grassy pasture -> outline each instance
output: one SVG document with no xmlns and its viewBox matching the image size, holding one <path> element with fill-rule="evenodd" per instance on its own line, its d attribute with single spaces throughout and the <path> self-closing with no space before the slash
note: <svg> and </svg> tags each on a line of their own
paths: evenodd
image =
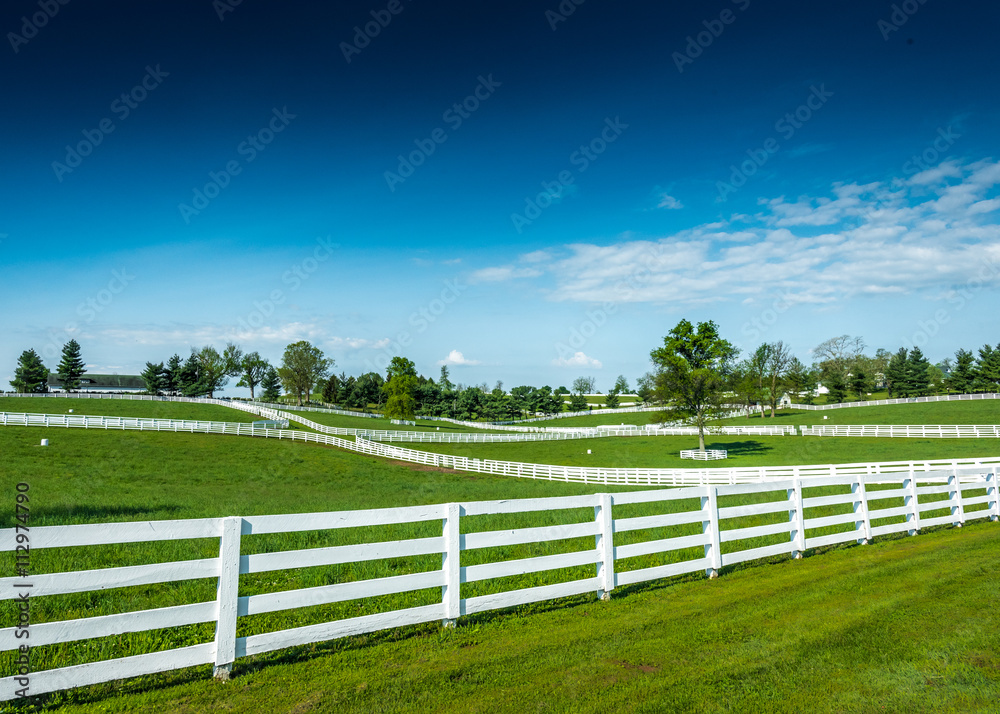
<svg viewBox="0 0 1000 714">
<path fill-rule="evenodd" d="M 235 683 L 226 688 L 205 680 L 205 667 L 49 696 L 45 709 L 126 711 L 287 710 L 304 703 L 304 711 L 479 711 L 528 706 L 545 711 L 603 711 L 607 691 L 614 710 L 779 711 L 814 710 L 832 680 L 907 711 L 973 710 L 997 681 L 997 657 L 977 627 L 995 627 L 997 615 L 979 603 L 996 601 L 995 525 L 971 525 L 957 533 L 946 531 L 794 563 L 780 557 L 764 570 L 737 566 L 716 583 L 694 576 L 624 590 L 630 596 L 596 604 L 592 596 L 467 618 L 455 633 L 424 626 L 299 648 L 238 662 Z M 475 500 L 580 494 L 619 488 L 452 473 L 396 464 L 316 445 L 231 436 L 6 427 L 0 430 L 0 488 L 11 495 L 18 480 L 31 483 L 32 525 L 307 512 Z M 775 446 L 769 452 L 751 444 L 744 455 L 767 464 L 810 463 L 945 457 L 944 446 L 966 457 L 975 443 L 995 454 L 992 441 L 762 438 Z M 33 600 L 33 623 L 215 599 L 215 580 L 181 582 Z M 34 552 L 31 565 L 35 574 L 217 556 L 217 539 Z M 35 670 L 212 640 L 212 624 L 34 649 Z M 439 569 L 440 555 L 242 576 L 241 595 Z M 241 618 L 239 636 L 438 601 L 441 592 L 433 590 Z M 246 537 L 243 554 L 435 535 L 441 526 L 429 524 Z M 589 508 L 579 511 L 463 518 L 463 533 L 529 527 L 594 517 Z M 462 565 L 593 548 L 593 538 L 465 552 Z M 474 446 L 468 454 L 483 457 L 495 445 L 509 460 L 511 447 L 539 447 L 539 462 L 558 463 L 560 448 L 627 447 L 647 440 L 635 438 Z M 463 585 L 464 597 L 591 576 L 591 566 Z M 616 545 L 701 532 L 698 524 L 616 535 Z M 619 562 L 619 571 L 701 556 L 701 548 Z M 694 502 L 616 508 L 616 519 L 693 508 Z M 728 521 L 726 529 L 782 522 L 788 516 L 778 513 Z M 787 534 L 724 544 L 724 552 L 787 541 Z M 806 667 L 820 685 L 790 689 L 790 671 Z M 723 499 L 721 507 L 784 497 L 782 493 Z M 648 448 L 675 452 L 671 438 L 690 446 L 691 437 L 658 437 Z M 870 456 L 870 450 L 893 444 L 908 448 L 903 456 Z M 170 404 L 86 399 L 86 404 L 145 407 Z M 809 518 L 848 512 L 849 505 L 808 511 Z M 947 576 L 947 589 L 925 575 L 931 567 Z M 917 653 L 894 640 L 921 635 Z M 946 538 L 948 555 L 924 543 Z M 866 700 L 846 698 L 840 707 L 853 710 Z M 865 664 L 858 673 L 843 664 L 853 657 Z M 825 445 L 837 446 L 845 458 L 830 459 Z M 0 608 L 6 622 L 14 615 L 11 602 Z M 217 406 L 232 417 L 251 415 Z M 37 447 L 40 438 L 50 438 L 52 447 Z M 909 562 L 919 553 L 924 570 Z M 812 489 L 807 496 L 839 491 Z M 612 465 L 626 466 L 620 452 Z M 9 653 L 0 662 L 9 671 Z"/>
<path fill-rule="evenodd" d="M 846 408 L 816 411 L 788 409 L 777 411 L 773 422 L 768 409 L 766 418 L 761 419 L 759 412 L 752 417 L 727 420 L 727 423 L 752 423 L 756 425 L 774 424 L 779 425 L 792 424 L 817 425 L 880 424 L 1000 424 L 1000 400 L 978 400 L 971 401 L 935 402 Z"/>
<path fill-rule="evenodd" d="M 416 426 L 392 424 L 390 419 L 377 419 L 349 416 L 323 412 L 299 411 L 288 409 L 289 413 L 326 426 L 357 429 L 380 430 L 425 431 L 436 431 L 454 433 L 466 432 L 483 433 L 502 433 L 497 430 L 483 429 L 476 429 L 442 421 L 415 419 Z"/>
<path fill-rule="evenodd" d="M 488 444 L 452 444 L 428 443 L 411 445 L 421 450 L 476 458 L 575 466 L 596 466 L 614 468 L 725 468 L 791 465 L 852 463 L 874 461 L 902 461 L 1000 455 L 1000 439 L 946 439 L 773 436 L 727 436 L 706 434 L 706 449 L 728 449 L 730 458 L 720 461 L 696 462 L 679 458 L 682 449 L 697 449 L 697 436 L 611 437 L 549 441 Z"/>
<path fill-rule="evenodd" d="M 777 411 L 775 420 L 771 422 L 770 409 L 764 410 L 768 417 L 761 419 L 758 411 L 749 417 L 738 417 L 720 422 L 729 425 L 749 424 L 754 425 L 768 425 L 803 424 L 807 425 L 868 424 L 989 424 L 1000 423 L 1000 400 L 978 400 L 970 401 L 936 402 L 842 408 L 820 411 L 786 409 Z M 609 414 L 594 414 L 533 422 L 532 426 L 557 426 L 561 427 L 629 424 L 643 426 L 655 422 L 656 411 Z"/>
<path fill-rule="evenodd" d="M 225 422 L 239 422 L 248 423 L 263 418 L 241 410 L 212 404 L 156 401 L 122 400 L 115 399 L 4 397 L 0 395 L 0 411 L 20 413 L 56 414 L 65 415 L 72 409 L 74 415 L 131 417 L 169 419 L 182 419 Z"/>
</svg>

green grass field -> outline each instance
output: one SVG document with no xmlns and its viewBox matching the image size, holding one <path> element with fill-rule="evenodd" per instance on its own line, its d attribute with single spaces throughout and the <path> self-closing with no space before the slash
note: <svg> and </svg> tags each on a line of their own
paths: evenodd
<svg viewBox="0 0 1000 714">
<path fill-rule="evenodd" d="M 501 433 L 497 430 L 481 429 L 474 429 L 443 421 L 426 420 L 417 418 L 415 426 L 392 424 L 389 419 L 375 419 L 360 417 L 346 416 L 332 413 L 288 410 L 288 413 L 328 426 L 357 429 L 380 430 L 427 431 L 437 431 L 454 433 L 465 432 L 488 433 Z"/>
<path fill-rule="evenodd" d="M 768 567 L 746 564 L 726 569 L 718 582 L 692 575 L 620 590 L 609 604 L 585 596 L 462 619 L 456 632 L 430 625 L 383 632 L 238 661 L 232 684 L 212 683 L 205 667 L 55 694 L 17 711 L 524 711 L 883 711 L 989 711 L 997 696 L 998 660 L 990 641 L 997 624 L 996 547 L 1000 542 L 997 524 L 975 523 L 960 530 L 942 529 L 911 539 L 884 539 L 869 547 L 840 547 L 797 563 L 777 556 Z M 7 427 L 0 429 L 0 489 L 13 498 L 15 482 L 31 483 L 32 526 L 307 512 L 477 500 L 544 497 L 626 489 L 459 473 L 400 464 L 311 444 L 220 435 Z M 728 465 L 813 463 L 1000 454 L 991 441 L 743 437 Z M 214 579 L 35 599 L 33 623 L 215 599 Z M 511 459 L 513 447 L 535 449 L 540 463 L 603 458 L 620 467 L 692 446 L 690 437 L 630 438 L 470 446 L 470 455 Z M 57 572 L 216 556 L 217 539 L 34 551 L 32 572 Z M 33 649 L 35 670 L 209 641 L 214 628 L 208 624 Z M 284 590 L 440 568 L 440 555 L 241 576 L 241 595 Z M 436 589 L 241 618 L 239 636 L 434 602 L 441 595 Z M 439 523 L 245 537 L 243 554 L 440 534 Z M 593 517 L 592 509 L 463 519 L 463 532 L 538 526 Z M 593 537 L 465 552 L 462 565 L 593 548 Z M 590 576 L 591 566 L 463 585 L 463 597 Z M 206 405 L 86 400 L 115 414 L 157 406 L 178 409 L 163 418 L 191 418 Z M 701 532 L 698 524 L 616 535 L 616 545 Z M 620 507 L 615 518 L 646 515 L 698 505 L 676 502 Z M 781 534 L 724 544 L 723 551 L 788 541 Z M 785 513 L 742 518 L 728 528 L 783 522 Z M 661 564 L 660 556 L 642 556 L 619 564 L 619 570 Z M 721 506 L 785 497 L 726 497 Z M 848 512 L 850 505 L 813 510 L 808 517 Z M 227 422 L 253 416 L 218 406 Z M 42 399 L 25 401 L 75 408 L 75 413 L 101 413 Z M 13 603 L 0 603 L 3 621 L 13 618 Z M 682 559 L 701 557 L 697 547 L 673 555 Z M 2 670 L 10 672 L 10 654 L 3 655 Z M 12 507 L 2 523 L 12 525 Z"/>
<path fill-rule="evenodd" d="M 475 458 L 572 466 L 587 466 L 616 468 L 725 468 L 815 464 L 852 463 L 874 461 L 901 461 L 985 456 L 1000 456 L 1000 439 L 905 439 L 781 436 L 726 436 L 706 434 L 706 449 L 727 449 L 729 458 L 719 461 L 698 462 L 680 459 L 680 450 L 698 448 L 697 436 L 618 437 L 490 444 L 451 444 L 427 443 L 410 445 L 420 450 Z"/>
<path fill-rule="evenodd" d="M 790 409 L 777 411 L 772 423 L 769 410 L 763 420 L 758 412 L 750 418 L 728 420 L 733 423 L 751 423 L 760 425 L 775 424 L 835 425 L 844 424 L 1000 424 L 1000 400 L 978 400 L 971 401 L 936 402 L 845 408 L 817 411 L 811 411 Z"/>
<path fill-rule="evenodd" d="M 263 418 L 241 410 L 212 404 L 107 399 L 7 397 L 0 396 L 0 411 L 23 413 L 68 414 L 71 408 L 74 415 L 136 417 L 166 419 L 185 419 L 227 422 L 251 422 Z"/>
</svg>

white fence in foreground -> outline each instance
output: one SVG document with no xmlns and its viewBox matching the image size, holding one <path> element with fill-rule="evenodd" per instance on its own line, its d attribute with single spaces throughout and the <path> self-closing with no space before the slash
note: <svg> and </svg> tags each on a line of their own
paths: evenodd
<svg viewBox="0 0 1000 714">
<path fill-rule="evenodd" d="M 29 623 L 32 647 L 215 621 L 215 640 L 175 649 L 36 672 L 0 679 L 0 700 L 14 699 L 19 690 L 31 695 L 204 664 L 213 664 L 217 677 L 226 678 L 237 658 L 361 633 L 439 620 L 446 625 L 465 615 L 590 592 L 604 598 L 617 587 L 701 570 L 714 577 L 723 566 L 778 555 L 797 557 L 810 548 L 855 541 L 865 543 L 875 536 L 904 531 L 914 535 L 922 528 L 1000 516 L 996 468 L 964 470 L 969 483 L 960 483 L 958 471 L 902 475 L 890 489 L 867 490 L 865 476 L 826 478 L 805 483 L 799 479 L 755 485 L 715 486 L 572 497 L 460 503 L 342 512 L 40 527 L 30 529 L 32 550 L 199 538 L 220 538 L 219 557 L 212 558 L 0 579 L 0 599 L 15 600 L 29 581 L 31 598 L 206 578 L 218 579 L 216 600 L 66 621 Z M 442 554 L 441 569 L 286 591 L 240 596 L 240 575 L 429 554 Z M 237 638 L 239 617 L 440 587 L 439 602 Z M 256 535 L 412 523 L 440 521 L 440 536 L 242 555 L 240 539 Z M 462 517 L 593 508 L 593 518 L 540 527 L 463 534 Z M 462 597 L 462 584 L 579 566 L 594 566 L 592 577 L 474 597 Z M 593 547 L 559 554 L 462 566 L 464 551 L 594 536 Z M 615 518 L 615 506 L 664 503 L 666 512 L 650 516 Z M 777 500 L 720 508 L 721 497 L 770 493 Z M 668 563 L 630 570 L 625 559 L 659 553 Z M 14 626 L 0 630 L 0 651 L 15 651 L 21 643 Z M 662 538 L 662 528 L 695 523 L 701 533 Z M 748 527 L 736 519 L 780 513 L 773 523 Z M 784 536 L 780 543 L 745 549 L 749 538 Z M 16 550 L 15 529 L 0 531 L 3 552 Z M 841 505 L 842 514 L 810 518 L 809 509 Z M 841 494 L 808 496 L 803 489 L 840 485 Z M 622 544 L 621 533 L 643 531 L 652 539 Z M 698 500 L 699 509 L 672 511 L 669 502 Z M 704 556 L 685 560 L 679 550 L 701 548 Z M 947 480 L 945 484 L 926 485 L 928 475 Z M 970 489 L 986 490 L 985 495 L 964 495 Z M 842 528 L 820 535 L 816 529 Z M 904 505 L 886 505 L 887 498 Z"/>
</svg>

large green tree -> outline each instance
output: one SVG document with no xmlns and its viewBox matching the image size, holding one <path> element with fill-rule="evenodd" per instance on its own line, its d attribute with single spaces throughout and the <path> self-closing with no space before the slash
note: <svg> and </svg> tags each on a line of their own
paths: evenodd
<svg viewBox="0 0 1000 714">
<path fill-rule="evenodd" d="M 414 419 L 416 401 L 414 395 L 417 385 L 417 375 L 414 362 L 401 356 L 394 356 L 387 369 L 387 376 L 383 388 L 387 397 L 384 412 L 386 417 L 392 419 Z"/>
<path fill-rule="evenodd" d="M 333 360 L 326 358 L 321 350 L 307 341 L 299 341 L 288 345 L 285 349 L 282 360 L 282 364 L 277 370 L 285 390 L 296 397 L 298 405 L 303 405 L 303 397 L 309 398 L 313 389 L 321 380 L 325 380 L 334 364 Z"/>
<path fill-rule="evenodd" d="M 704 431 L 708 422 L 722 413 L 724 396 L 732 364 L 738 350 L 730 343 L 720 337 L 717 325 L 712 321 L 698 323 L 696 329 L 688 320 L 681 320 L 665 337 L 663 346 L 652 351 L 650 355 L 656 370 L 656 394 L 660 401 L 672 408 L 669 416 L 665 413 L 661 415 L 662 421 L 677 415 L 689 418 L 699 430 L 699 449 L 705 451 Z"/>
<path fill-rule="evenodd" d="M 255 399 L 255 387 L 262 382 L 270 366 L 267 360 L 261 357 L 259 353 L 255 351 L 244 355 L 239 362 L 238 372 L 241 379 L 236 386 L 249 388 L 251 393 L 251 399 Z"/>
<path fill-rule="evenodd" d="M 24 351 L 20 356 L 15 371 L 14 379 L 10 383 L 14 388 L 15 392 L 24 393 L 43 393 L 48 391 L 47 381 L 50 372 L 44 365 L 40 356 L 32 349 Z"/>
<path fill-rule="evenodd" d="M 74 339 L 72 339 L 62 347 L 62 356 L 56 374 L 64 391 L 70 391 L 79 390 L 81 378 L 85 372 L 85 366 L 81 356 L 81 349 L 79 343 Z"/>
</svg>

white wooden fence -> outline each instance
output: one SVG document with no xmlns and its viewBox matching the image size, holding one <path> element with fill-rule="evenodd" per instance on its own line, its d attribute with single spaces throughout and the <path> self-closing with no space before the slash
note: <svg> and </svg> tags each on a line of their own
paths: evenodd
<svg viewBox="0 0 1000 714">
<path fill-rule="evenodd" d="M 961 394 L 879 400 L 852 402 L 818 405 L 812 405 L 797 403 L 792 404 L 787 408 L 795 410 L 823 411 L 833 409 L 901 404 L 937 402 L 946 401 L 960 401 L 991 400 L 1000 399 L 1000 394 L 994 393 L 980 393 L 976 394 Z"/>
<path fill-rule="evenodd" d="M 0 700 L 12 700 L 27 681 L 30 695 L 211 663 L 217 677 L 226 679 L 237 658 L 351 635 L 433 621 L 448 625 L 465 615 L 590 592 L 604 599 L 617 587 L 701 570 L 713 578 L 721 568 L 740 562 L 781 555 L 799 558 L 807 549 L 854 541 L 865 544 L 877 536 L 941 525 L 960 525 L 972 519 L 1000 517 L 996 467 L 896 474 L 890 489 L 866 490 L 871 481 L 863 475 L 730 486 L 709 486 L 572 497 L 457 503 L 357 511 L 40 527 L 31 529 L 32 550 L 200 538 L 219 538 L 219 557 L 85 571 L 0 578 L 0 599 L 17 599 L 16 583 L 31 582 L 31 598 L 206 578 L 217 579 L 217 598 L 211 601 L 64 621 L 30 623 L 30 644 L 34 647 L 215 621 L 215 640 L 180 648 L 29 673 L 26 680 L 13 676 L 0 680 Z M 422 555 L 442 554 L 441 569 L 288 591 L 241 596 L 239 575 Z M 236 636 L 239 617 L 440 587 L 440 602 L 241 637 Z M 353 528 L 440 521 L 440 536 L 242 555 L 240 540 L 262 534 Z M 463 517 L 551 511 L 593 508 L 593 518 L 547 526 L 485 532 L 462 532 Z M 595 566 L 592 577 L 474 597 L 462 597 L 462 584 L 586 565 Z M 593 547 L 554 555 L 462 565 L 464 551 L 594 536 Z M 615 506 L 694 501 L 701 507 L 649 516 L 615 518 Z M 778 498 L 767 502 L 720 508 L 719 498 L 770 493 Z M 627 558 L 661 553 L 665 564 L 628 570 Z M 13 626 L 0 630 L 0 651 L 16 650 L 21 643 Z M 700 534 L 662 538 L 664 527 L 699 523 Z M 811 517 L 808 510 L 837 504 L 852 509 L 839 515 Z M 782 521 L 748 527 L 738 519 L 780 513 Z M 787 538 L 763 547 L 744 547 L 749 539 L 775 535 Z M 15 529 L 0 530 L 3 552 L 15 550 Z M 840 485 L 842 494 L 808 495 L 803 489 Z M 643 530 L 650 539 L 621 544 L 621 533 Z M 677 551 L 701 547 L 704 556 L 683 560 Z M 904 505 L 887 507 L 886 499 L 901 499 Z M 833 526 L 843 527 L 835 533 L 815 533 Z M 985 495 L 964 495 L 970 489 L 985 490 Z M 944 484 L 926 484 L 931 476 Z"/>
<path fill-rule="evenodd" d="M 929 438 L 1000 438 L 1000 426 L 996 425 L 831 425 L 827 426 L 799 426 L 802 436 L 824 436 Z"/>
</svg>

